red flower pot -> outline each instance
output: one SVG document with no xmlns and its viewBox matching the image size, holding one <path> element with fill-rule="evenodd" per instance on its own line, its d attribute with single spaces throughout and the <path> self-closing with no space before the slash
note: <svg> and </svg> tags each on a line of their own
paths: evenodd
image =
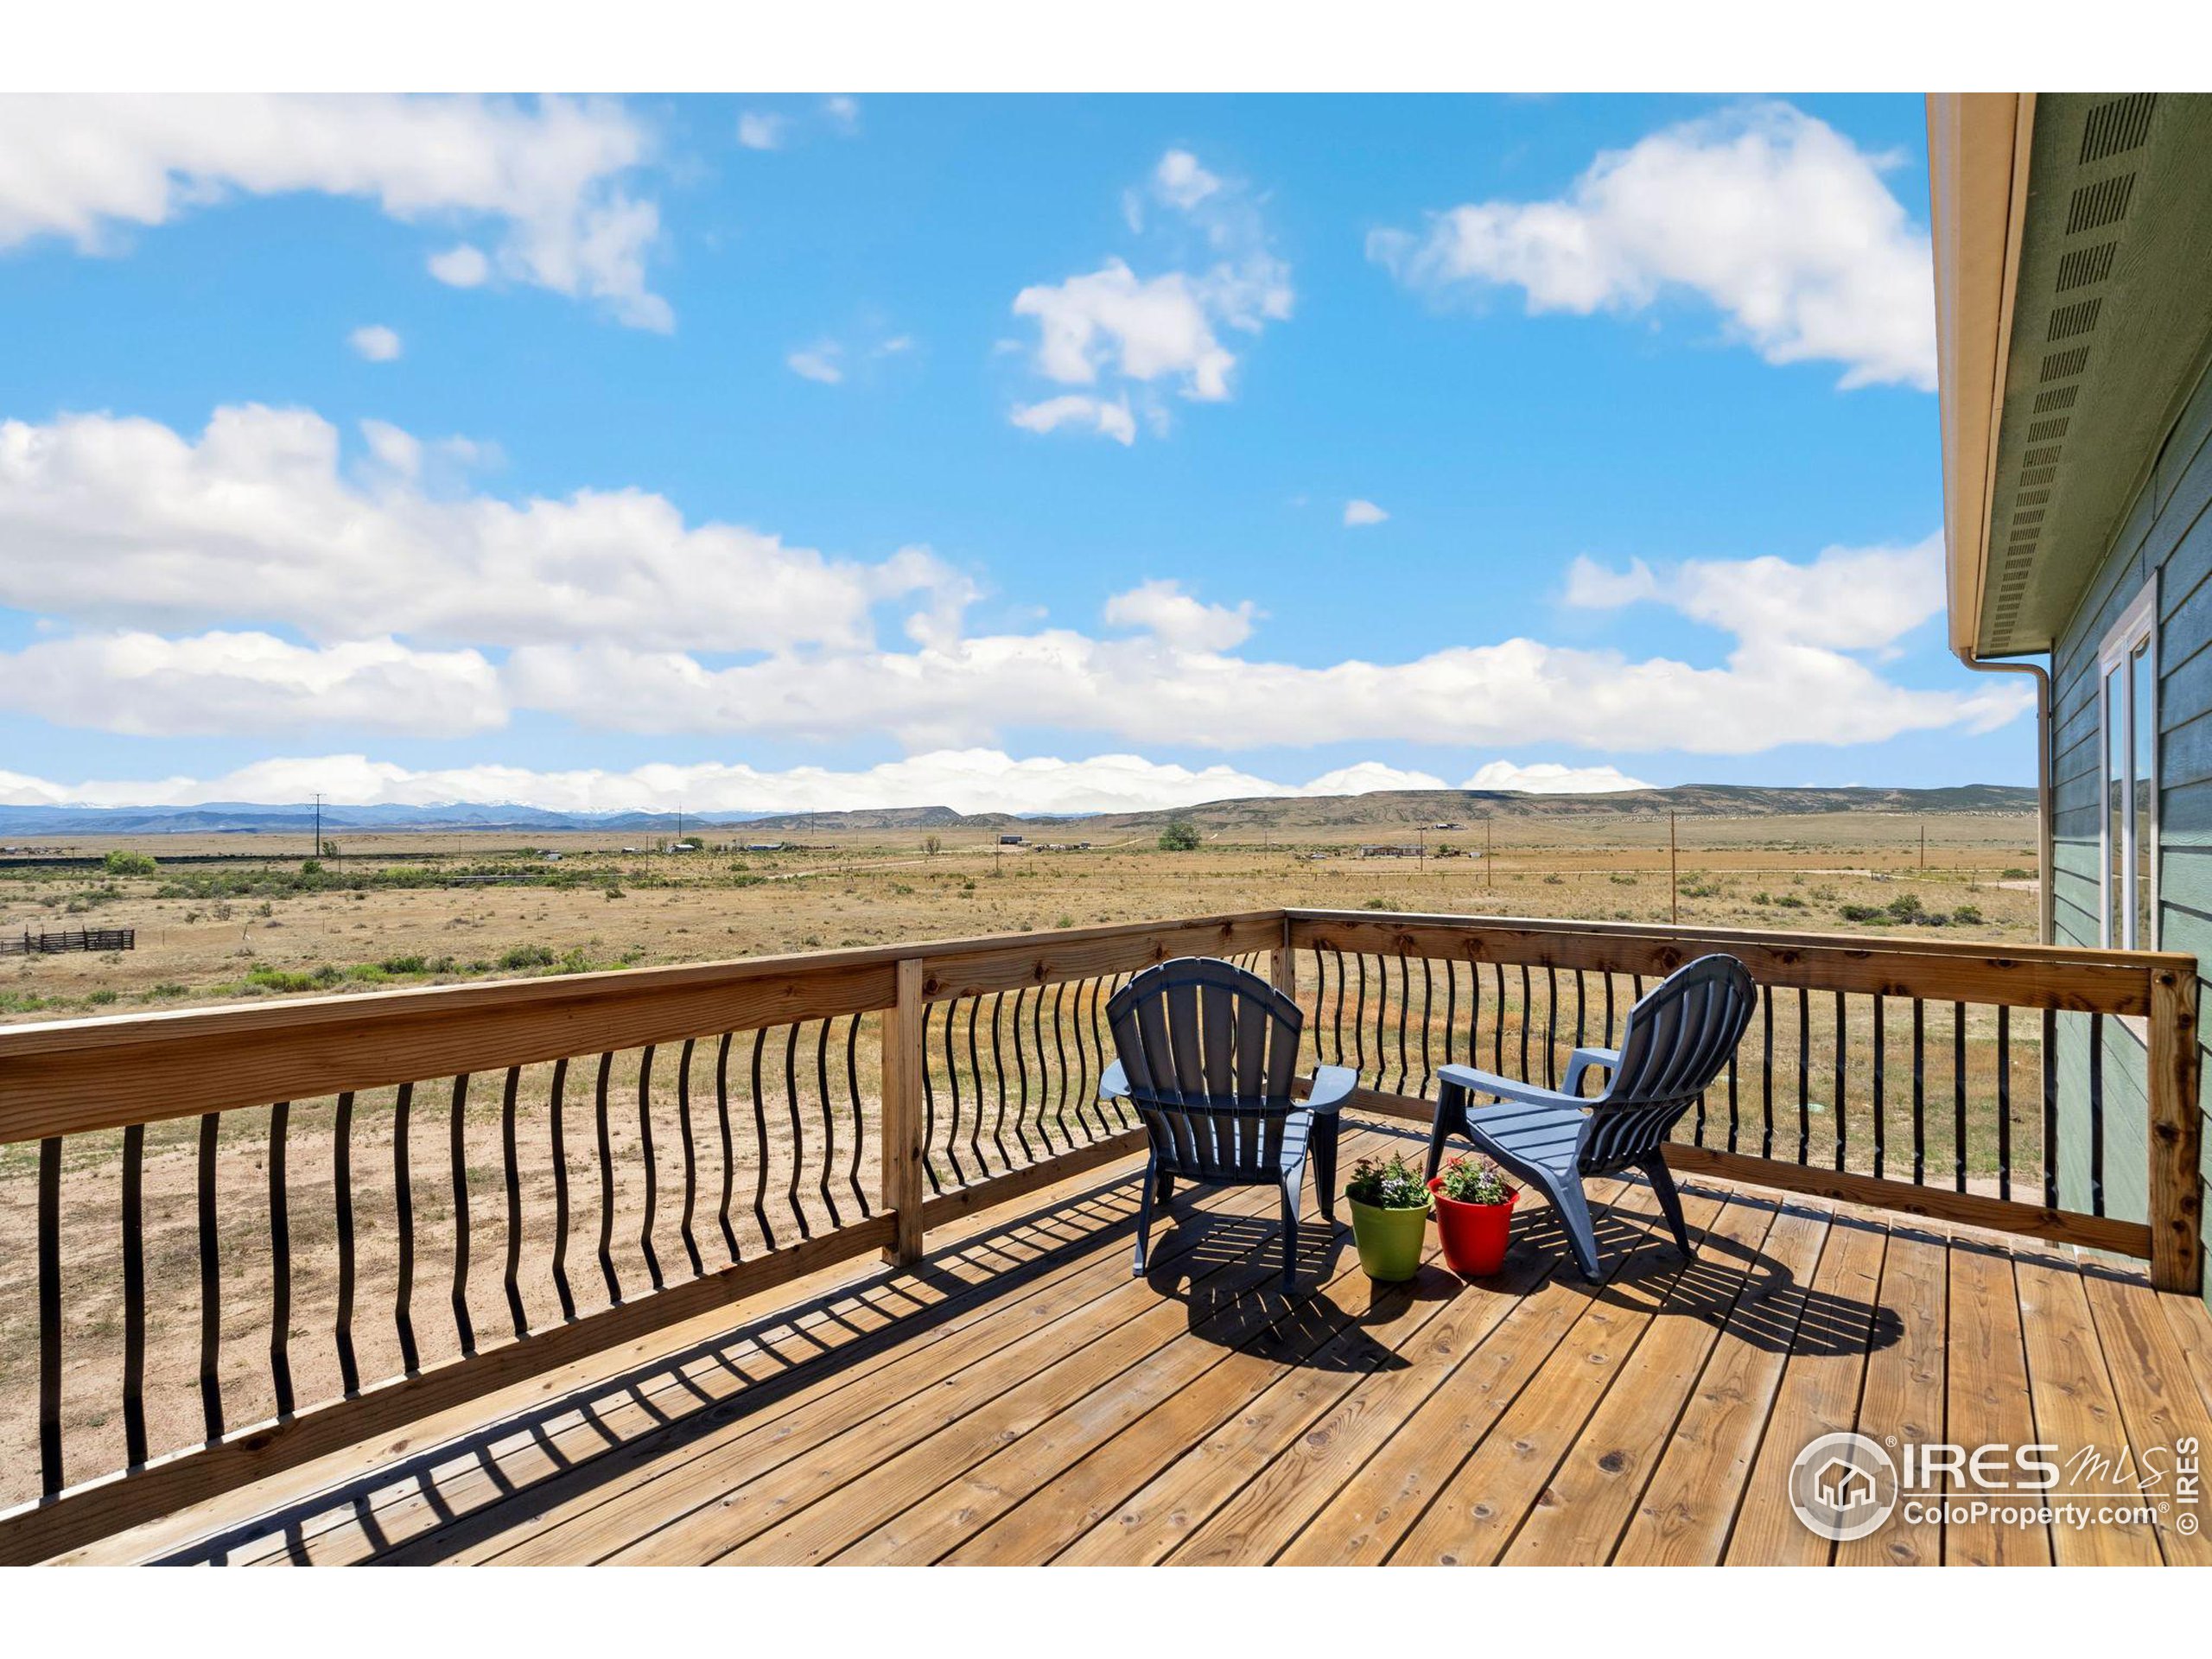
<svg viewBox="0 0 2212 1659">
<path fill-rule="evenodd" d="M 1444 1255 L 1452 1270 L 1464 1278 L 1483 1278 L 1498 1273 L 1508 1247 L 1512 1211 L 1519 1193 L 1509 1187 L 1505 1199 L 1499 1204 L 1482 1205 L 1455 1201 L 1443 1195 L 1440 1178 L 1431 1185 Z"/>
</svg>

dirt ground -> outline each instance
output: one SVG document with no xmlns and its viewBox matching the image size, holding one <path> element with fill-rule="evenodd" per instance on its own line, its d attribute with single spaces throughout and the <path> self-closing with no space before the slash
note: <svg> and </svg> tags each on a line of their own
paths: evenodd
<svg viewBox="0 0 2212 1659">
<path fill-rule="evenodd" d="M 167 837 L 121 846 L 162 860 L 150 874 L 0 864 L 0 937 L 88 925 L 137 929 L 130 952 L 0 957 L 0 1023 L 1102 923 L 1281 905 L 1662 921 L 1906 935 L 2026 940 L 2035 925 L 2033 822 L 2024 817 L 1868 816 L 1685 820 L 1679 827 L 1679 890 L 1670 897 L 1666 823 L 1647 818 L 1513 827 L 1485 845 L 1484 825 L 1421 833 L 1420 858 L 1369 857 L 1320 839 L 1209 843 L 1184 853 L 1133 841 L 1059 851 L 885 834 L 823 835 L 806 846 L 761 852 L 721 831 L 701 851 L 664 851 L 618 836 L 355 836 L 310 869 L 306 851 L 251 836 Z M 516 1085 L 518 1188 L 529 1229 L 518 1286 L 531 1323 L 559 1317 L 546 1237 L 562 1178 L 570 1189 L 566 1269 L 582 1311 L 609 1300 L 599 1254 L 602 1218 L 626 1295 L 648 1280 L 647 1251 L 672 1278 L 691 1271 L 678 1223 L 687 1172 L 673 1053 L 664 1052 L 643 1090 L 637 1054 L 611 1063 L 607 1133 L 614 1172 L 601 1189 L 592 1066 L 572 1066 L 562 1097 L 563 1160 L 554 1160 L 551 1067 L 525 1067 Z M 693 1232 L 708 1269 L 796 1233 L 858 1211 L 852 1173 L 872 1192 L 875 1027 L 871 1016 L 853 1034 L 857 1101 L 832 1063 L 828 1090 L 804 1052 L 792 1075 L 770 1053 L 758 1101 L 742 1045 L 723 1080 L 739 1144 L 731 1232 L 721 1230 L 715 1060 L 702 1044 L 686 1072 L 700 1197 Z M 457 1351 L 454 1123 L 457 1121 L 471 1258 L 461 1304 L 479 1341 L 512 1333 L 503 1277 L 506 1232 L 501 1077 L 485 1076 L 455 1104 L 450 1079 L 415 1090 L 404 1160 L 414 1207 L 413 1320 L 424 1361 Z M 72 1137 L 64 1163 L 65 1414 L 72 1482 L 121 1465 L 120 1134 Z M 156 1452 L 197 1440 L 200 1261 L 194 1192 L 198 1123 L 152 1125 L 146 1153 L 149 1436 Z M 268 1112 L 226 1113 L 219 1138 L 219 1258 L 226 1426 L 270 1414 Z M 302 1404 L 335 1394 L 334 1101 L 292 1106 L 283 1185 L 292 1237 L 291 1363 Z M 0 1506 L 35 1492 L 35 1145 L 0 1147 Z M 355 1102 L 351 1145 L 359 1261 L 357 1346 L 364 1381 L 397 1371 L 398 1126 L 393 1090 Z M 838 1137 L 835 1162 L 793 1152 L 827 1122 Z M 646 1221 L 642 1140 L 652 1135 L 657 1209 Z M 78 855 L 102 857 L 117 844 L 84 841 Z"/>
</svg>

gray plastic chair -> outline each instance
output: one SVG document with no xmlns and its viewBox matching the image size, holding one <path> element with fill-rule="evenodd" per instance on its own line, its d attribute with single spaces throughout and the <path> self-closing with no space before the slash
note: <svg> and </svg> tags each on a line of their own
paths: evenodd
<svg viewBox="0 0 2212 1659">
<path fill-rule="evenodd" d="M 1447 1136 L 1456 1133 L 1502 1166 L 1542 1191 L 1560 1211 L 1581 1272 L 1592 1282 L 1602 1278 L 1595 1236 L 1581 1185 L 1585 1179 L 1636 1167 L 1649 1179 L 1682 1253 L 1693 1253 L 1677 1192 L 1662 1148 L 1674 1126 L 1727 1063 L 1748 1024 L 1756 1003 L 1756 987 L 1746 968 L 1732 957 L 1715 954 L 1688 963 L 1640 1000 L 1629 1013 L 1620 1049 L 1576 1048 L 1571 1057 L 1563 1090 L 1554 1090 L 1456 1064 L 1443 1066 L 1427 1159 L 1428 1175 L 1435 1177 Z M 1590 1102 L 1578 1098 L 1583 1074 L 1592 1069 L 1610 1073 L 1605 1090 Z M 1469 1096 L 1494 1096 L 1500 1103 L 1470 1111 Z"/>
<path fill-rule="evenodd" d="M 1108 1017 L 1119 1057 L 1101 1079 L 1100 1099 L 1127 1098 L 1135 1105 L 1147 1133 L 1149 1150 L 1138 1224 L 1133 1272 L 1144 1274 L 1154 1205 L 1169 1201 L 1176 1178 L 1203 1185 L 1277 1185 L 1281 1194 L 1284 1286 L 1294 1281 L 1301 1180 L 1310 1143 L 1323 1215 L 1332 1224 L 1339 1107 L 1357 1081 L 1350 1067 L 1319 1066 L 1303 1102 L 1292 1096 L 1304 1020 L 1295 1003 L 1259 976 L 1218 959 L 1190 957 L 1169 960 L 1141 972 L 1108 1001 Z"/>
</svg>

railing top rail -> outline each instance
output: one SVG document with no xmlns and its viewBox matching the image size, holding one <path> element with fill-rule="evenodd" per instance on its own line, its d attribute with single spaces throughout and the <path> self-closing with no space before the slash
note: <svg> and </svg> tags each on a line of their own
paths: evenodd
<svg viewBox="0 0 2212 1659">
<path fill-rule="evenodd" d="M 1279 938 L 1281 911 L 786 954 L 712 963 L 124 1014 L 0 1027 L 0 1144 L 535 1062 L 700 1035 L 880 1010 L 894 1005 L 896 963 L 919 956 L 965 984 L 1033 983 L 1040 963 L 1052 977 L 1070 977 L 1178 950 L 1215 950 L 1226 938 L 1246 949 Z"/>
<path fill-rule="evenodd" d="M 1737 954 L 1763 982 L 1791 987 L 2138 1016 L 2149 1014 L 2153 981 L 2162 976 L 2196 974 L 2195 958 L 2177 954 L 1916 939 L 1883 939 L 1852 935 L 1524 918 L 1294 909 L 1286 912 L 1294 945 L 1615 972 L 1662 974 L 1710 950 Z"/>
</svg>

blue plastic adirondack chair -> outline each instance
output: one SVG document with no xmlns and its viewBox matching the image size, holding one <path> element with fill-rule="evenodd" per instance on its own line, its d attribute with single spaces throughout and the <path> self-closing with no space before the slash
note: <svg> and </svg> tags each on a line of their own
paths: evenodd
<svg viewBox="0 0 2212 1659">
<path fill-rule="evenodd" d="M 1502 1166 L 1542 1191 L 1560 1211 L 1582 1274 L 1593 1282 L 1602 1278 L 1595 1236 L 1581 1183 L 1634 1166 L 1648 1177 L 1682 1253 L 1693 1253 L 1679 1198 L 1662 1151 L 1673 1127 L 1728 1062 L 1751 1016 L 1758 993 L 1747 969 L 1732 956 L 1715 954 L 1688 963 L 1640 1000 L 1629 1013 L 1621 1048 L 1575 1048 L 1562 1090 L 1554 1090 L 1456 1064 L 1439 1068 L 1440 1090 L 1427 1155 L 1427 1174 L 1435 1177 L 1447 1137 L 1456 1133 Z M 1583 1074 L 1592 1069 L 1610 1073 L 1605 1092 L 1589 1102 L 1579 1098 Z M 1470 1110 L 1470 1096 L 1491 1096 L 1499 1103 Z"/>
<path fill-rule="evenodd" d="M 1310 1143 L 1323 1216 L 1332 1223 L 1339 1107 L 1357 1080 L 1350 1067 L 1318 1066 L 1306 1099 L 1294 1099 L 1293 1085 L 1302 1033 L 1303 1014 L 1293 1001 L 1256 975 L 1218 959 L 1188 957 L 1170 960 L 1141 972 L 1108 1001 L 1108 1017 L 1119 1057 L 1100 1082 L 1101 1100 L 1128 1099 L 1135 1106 L 1150 1143 L 1134 1260 L 1135 1274 L 1144 1274 L 1154 1205 L 1167 1203 L 1178 1178 L 1202 1185 L 1277 1185 L 1281 1194 L 1283 1284 L 1294 1282 L 1301 1182 Z"/>
</svg>

